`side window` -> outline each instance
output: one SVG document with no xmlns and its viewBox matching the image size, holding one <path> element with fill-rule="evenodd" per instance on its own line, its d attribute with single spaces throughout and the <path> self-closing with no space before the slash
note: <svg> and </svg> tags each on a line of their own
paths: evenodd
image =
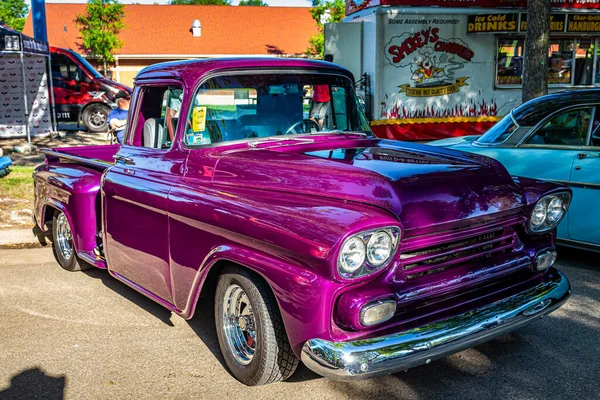
<svg viewBox="0 0 600 400">
<path fill-rule="evenodd" d="M 53 83 L 54 86 L 61 86 L 61 81 L 68 78 L 68 61 L 69 61 L 67 57 L 61 54 L 52 54 L 51 67 Z"/>
<path fill-rule="evenodd" d="M 141 101 L 137 118 L 136 125 L 133 130 L 133 136 L 130 140 L 130 145 L 160 149 L 170 149 L 178 127 L 180 107 L 182 103 L 183 91 L 181 87 L 173 86 L 149 86 L 143 88 L 140 92 Z"/>
<path fill-rule="evenodd" d="M 83 80 L 85 75 L 84 74 L 80 67 L 74 62 L 72 60 L 68 60 L 68 73 L 69 79 L 79 82 Z"/>
<path fill-rule="evenodd" d="M 587 137 L 592 121 L 593 108 L 586 108 L 584 109 L 576 109 L 563 112 L 553 117 L 542 126 L 527 142 L 527 144 L 558 146 L 582 146 L 586 145 Z"/>
</svg>

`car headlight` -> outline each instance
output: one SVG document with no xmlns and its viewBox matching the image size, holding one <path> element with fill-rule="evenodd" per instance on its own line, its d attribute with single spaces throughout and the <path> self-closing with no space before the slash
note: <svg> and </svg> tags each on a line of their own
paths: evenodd
<svg viewBox="0 0 600 400">
<path fill-rule="evenodd" d="M 543 232 L 551 229 L 557 226 L 563 218 L 569 206 L 571 198 L 571 194 L 567 192 L 563 192 L 545 196 L 538 200 L 533 210 L 529 223 L 529 227 L 532 232 Z"/>
<path fill-rule="evenodd" d="M 339 252 L 337 265 L 339 274 L 345 278 L 355 278 L 367 275 L 377 271 L 384 267 L 391 259 L 398 245 L 401 233 L 400 227 L 386 227 L 367 231 L 351 236 L 344 241 Z"/>
</svg>

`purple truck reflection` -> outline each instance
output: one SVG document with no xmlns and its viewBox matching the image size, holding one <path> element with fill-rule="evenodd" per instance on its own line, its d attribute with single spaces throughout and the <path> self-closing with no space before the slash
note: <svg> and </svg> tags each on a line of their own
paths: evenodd
<svg viewBox="0 0 600 400">
<path fill-rule="evenodd" d="M 387 374 L 424 364 L 515 330 L 560 307 L 571 293 L 568 279 L 552 266 L 556 258 L 555 229 L 569 207 L 571 189 L 552 183 L 512 177 L 500 163 L 487 157 L 428 146 L 374 138 L 355 95 L 352 74 L 338 66 L 325 62 L 285 59 L 216 59 L 159 64 L 147 68 L 137 76 L 124 144 L 44 150 L 47 161 L 35 171 L 35 222 L 40 229 L 52 231 L 55 259 L 68 271 L 97 267 L 184 318 L 191 319 L 199 301 L 214 302 L 217 337 L 230 373 L 249 386 L 281 381 L 291 376 L 300 361 L 328 379 L 349 380 Z M 323 84 L 329 92 L 329 102 L 313 102 L 314 86 Z"/>
</svg>

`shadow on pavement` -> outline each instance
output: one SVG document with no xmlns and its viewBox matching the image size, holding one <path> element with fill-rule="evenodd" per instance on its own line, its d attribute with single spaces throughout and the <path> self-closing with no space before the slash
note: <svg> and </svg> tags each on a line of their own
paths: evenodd
<svg viewBox="0 0 600 400">
<path fill-rule="evenodd" d="M 115 292 L 138 306 L 160 320 L 168 326 L 175 326 L 170 319 L 172 314 L 170 310 L 167 309 L 121 282 L 109 275 L 107 271 L 95 268 L 83 271 L 88 276 L 96 279 L 100 279 L 104 285 Z"/>
<path fill-rule="evenodd" d="M 199 300 L 193 319 L 187 321 L 188 324 L 197 335 L 226 370 L 227 368 L 225 361 L 221 353 L 216 332 L 214 316 L 214 309 L 212 299 L 213 297 L 209 295 L 203 296 Z"/>
<path fill-rule="evenodd" d="M 31 399 L 60 400 L 64 398 L 64 392 L 66 381 L 66 376 L 55 377 L 49 376 L 38 368 L 33 368 L 24 371 L 16 375 L 11 378 L 11 385 L 6 389 L 0 391 L 0 399 L 4 400 Z"/>
</svg>

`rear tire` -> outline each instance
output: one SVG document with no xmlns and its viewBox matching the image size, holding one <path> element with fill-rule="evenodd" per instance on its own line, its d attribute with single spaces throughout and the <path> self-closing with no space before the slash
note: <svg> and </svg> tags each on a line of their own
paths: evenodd
<svg viewBox="0 0 600 400">
<path fill-rule="evenodd" d="M 218 279 L 215 297 L 215 322 L 220 348 L 229 370 L 236 379 L 249 386 L 255 386 L 278 382 L 289 378 L 295 370 L 299 362 L 291 349 L 276 300 L 270 288 L 260 277 L 242 268 L 228 267 Z"/>
<path fill-rule="evenodd" d="M 89 269 L 89 265 L 79 263 L 75 250 L 70 224 L 66 216 L 63 212 L 56 212 L 53 217 L 52 229 L 53 233 L 53 253 L 60 266 L 66 270 L 71 272 Z"/>
<path fill-rule="evenodd" d="M 107 121 L 108 115 L 110 111 L 108 107 L 102 104 L 91 104 L 83 110 L 82 119 L 83 123 L 87 130 L 92 133 L 99 133 L 106 132 L 108 129 Z"/>
</svg>

